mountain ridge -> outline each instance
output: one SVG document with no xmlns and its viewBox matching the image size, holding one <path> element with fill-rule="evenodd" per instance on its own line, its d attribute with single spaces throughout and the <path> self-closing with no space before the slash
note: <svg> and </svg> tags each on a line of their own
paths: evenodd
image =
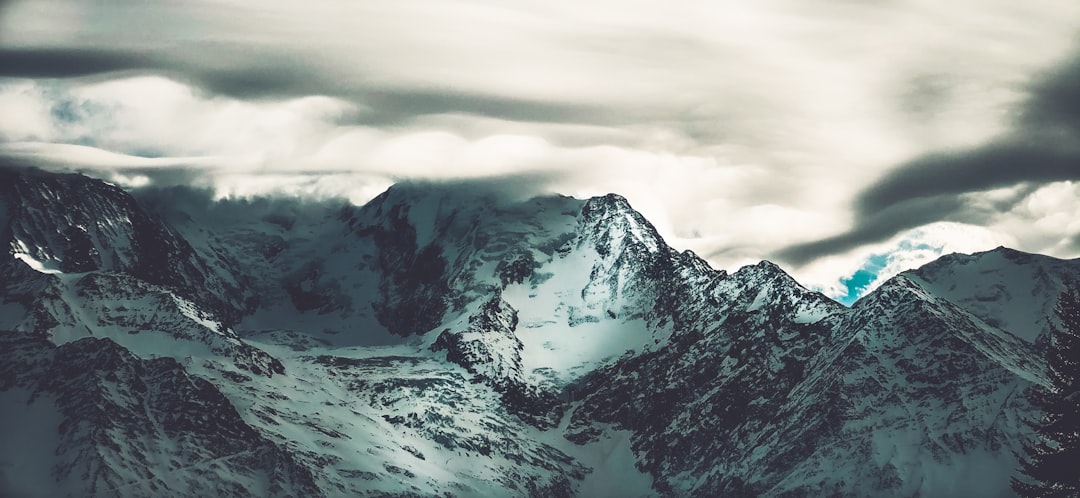
<svg viewBox="0 0 1080 498">
<path fill-rule="evenodd" d="M 117 353 L 88 369 L 106 372 L 148 362 L 216 392 L 247 443 L 274 453 L 283 480 L 259 481 L 267 495 L 568 495 L 604 491 L 601 477 L 621 476 L 611 495 L 904 496 L 1006 495 L 1014 452 L 1030 434 L 1024 389 L 1043 380 L 1040 346 L 1057 322 L 1046 312 L 1063 290 L 1080 288 L 1080 260 L 1062 260 L 1001 249 L 964 257 L 953 255 L 896 276 L 848 308 L 803 286 L 767 260 L 729 273 L 713 269 L 693 252 L 674 250 L 624 198 L 613 194 L 584 200 L 556 196 L 521 199 L 493 188 L 442 190 L 436 185 L 397 185 L 364 206 L 265 199 L 212 201 L 209 195 L 182 189 L 125 192 L 95 179 L 3 169 L 12 186 L 0 193 L 0 232 L 8 249 L 0 258 L 0 327 L 7 365 L 0 390 L 11 396 L 43 384 L 58 392 L 79 382 L 78 372 L 39 370 L 58 351 L 104 348 Z M 145 411 L 126 422 L 131 443 L 86 440 L 28 467 L 57 470 L 71 451 L 98 451 L 101 443 L 138 458 L 108 460 L 109 483 L 132 482 L 130 495 L 152 484 L 198 493 L 187 466 L 153 466 L 171 450 L 153 442 L 159 417 Z M 262 463 L 240 464 L 231 478 L 226 460 L 208 484 L 227 494 L 246 494 L 228 483 L 251 482 Z M 225 450 L 199 439 L 194 428 L 170 442 L 185 456 Z M 119 491 L 59 480 L 53 491 L 94 496 Z M 18 405 L 72 419 L 73 414 L 21 397 Z M 118 379 L 121 391 L 148 382 L 139 374 Z M 159 247 L 167 255 L 160 269 L 146 247 Z M 1000 316 L 993 303 L 1030 312 Z M 13 489 L 26 483 L 10 472 L 0 472 Z M 158 468 L 179 474 L 177 483 L 162 481 Z M 112 395 L 102 390 L 82 403 L 101 403 Z M 1004 477 L 978 481 L 972 468 Z M 156 228 L 133 230 L 132 217 Z"/>
</svg>

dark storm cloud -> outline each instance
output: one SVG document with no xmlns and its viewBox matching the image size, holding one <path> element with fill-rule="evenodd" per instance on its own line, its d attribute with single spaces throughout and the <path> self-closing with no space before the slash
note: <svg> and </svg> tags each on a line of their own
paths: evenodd
<svg viewBox="0 0 1080 498">
<path fill-rule="evenodd" d="M 966 211 L 963 201 L 959 197 L 940 196 L 936 197 L 912 199 L 897 203 L 878 211 L 870 212 L 860 215 L 854 229 L 839 235 L 816 241 L 787 247 L 770 256 L 783 262 L 800 265 L 826 255 L 841 253 L 862 245 L 886 239 L 904 230 L 937 221 L 947 220 L 956 221 L 961 218 L 975 217 L 971 213 Z"/>
<path fill-rule="evenodd" d="M 1057 181 L 1080 180 L 1080 84 L 1080 57 L 1052 72 L 1032 86 L 1031 94 L 1011 135 L 1000 141 L 963 151 L 929 154 L 895 168 L 858 194 L 853 206 L 856 222 L 851 231 L 826 239 L 787 247 L 774 254 L 779 259 L 800 265 L 822 256 L 845 252 L 861 245 L 882 241 L 902 231 L 937 221 L 986 222 L 989 215 L 986 211 L 1005 212 L 1034 188 L 1025 189 L 1004 204 L 977 209 L 963 204 L 960 196 L 1000 188 L 1027 185 L 1036 186 Z"/>
<path fill-rule="evenodd" d="M 614 113 L 601 107 L 582 104 L 522 99 L 464 91 L 452 88 L 430 89 L 362 85 L 353 80 L 338 80 L 310 62 L 284 54 L 259 53 L 256 58 L 247 50 L 229 45 L 201 44 L 195 49 L 168 55 L 115 50 L 62 48 L 0 49 L 0 77 L 51 78 L 87 77 L 122 72 L 140 74 L 157 74 L 189 82 L 212 95 L 221 95 L 245 100 L 278 99 L 316 95 L 335 97 L 363 104 L 368 111 L 349 119 L 357 124 L 376 125 L 401 125 L 421 116 L 437 114 L 466 114 L 524 122 L 607 124 L 621 120 Z M 215 54 L 212 64 L 205 59 L 207 52 Z"/>
<path fill-rule="evenodd" d="M 1034 94 L 1023 116 L 1022 124 L 1040 127 L 1049 127 L 1062 126 L 1069 127 L 1073 133 L 1080 134 L 1080 56 L 1057 68 L 1035 85 Z"/>
<path fill-rule="evenodd" d="M 59 78 L 85 76 L 113 72 L 146 68 L 151 66 L 150 61 L 141 55 L 127 52 L 95 49 L 57 48 L 6 49 L 0 48 L 0 77 Z"/>
<path fill-rule="evenodd" d="M 1076 179 L 1080 179 L 1080 152 L 1076 149 L 1060 149 L 1046 144 L 1030 143 L 989 144 L 973 150 L 949 154 L 935 154 L 915 160 L 891 172 L 859 195 L 855 206 L 859 213 L 873 213 L 908 200 L 946 195 L 954 195 L 987 190 L 1028 182 L 1042 183 Z"/>
<path fill-rule="evenodd" d="M 1080 180 L 1080 148 L 1067 149 L 1031 143 L 1020 144 L 992 144 L 969 151 L 949 154 L 936 154 L 918 159 L 896 169 L 861 193 L 855 201 L 856 224 L 854 228 L 843 234 L 814 242 L 786 247 L 775 254 L 776 258 L 795 264 L 802 264 L 826 255 L 842 253 L 861 245 L 882 241 L 908 229 L 939 221 L 974 223 L 987 221 L 988 213 L 965 205 L 961 195 L 1017 185 L 1039 185 L 1055 181 Z M 1005 212 L 1035 189 L 1029 186 L 1007 202 L 1001 202 L 989 207 L 995 212 Z"/>
<path fill-rule="evenodd" d="M 891 171 L 858 195 L 855 207 L 860 214 L 870 213 L 909 199 L 976 192 L 1030 182 L 1039 183 L 1080 179 L 1080 57 L 1075 57 L 1067 63 L 1059 66 L 1034 84 L 1013 133 L 1003 140 L 960 152 L 931 154 L 910 162 Z"/>
<path fill-rule="evenodd" d="M 345 90 L 339 86 L 330 84 L 313 77 L 311 69 L 291 61 L 285 60 L 268 63 L 261 58 L 258 64 L 247 63 L 223 65 L 216 67 L 203 67 L 196 63 L 174 62 L 161 65 L 166 69 L 165 75 L 190 82 L 201 89 L 213 95 L 222 95 L 247 100 L 278 99 L 312 95 L 343 96 Z"/>
<path fill-rule="evenodd" d="M 258 65 L 237 60 L 208 66 L 195 62 L 188 62 L 178 56 L 164 57 L 159 54 L 107 49 L 81 48 L 54 48 L 0 49 L 0 77 L 43 78 L 69 78 L 102 75 L 119 72 L 151 74 L 161 74 L 188 80 L 211 93 L 246 98 L 304 95 L 318 85 L 313 85 L 310 71 L 283 60 L 265 62 L 266 57 L 260 56 Z M 209 48 L 210 51 L 220 53 L 219 49 Z"/>
</svg>

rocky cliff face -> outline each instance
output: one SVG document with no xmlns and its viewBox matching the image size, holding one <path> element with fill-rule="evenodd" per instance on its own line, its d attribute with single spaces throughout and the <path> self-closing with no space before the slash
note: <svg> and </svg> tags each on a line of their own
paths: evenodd
<svg viewBox="0 0 1080 498">
<path fill-rule="evenodd" d="M 197 256 L 188 241 L 143 208 L 127 193 L 115 186 L 73 174 L 52 174 L 34 170 L 0 169 L 0 198 L 6 218 L 0 241 L 10 255 L 43 273 L 71 275 L 92 272 L 124 273 L 147 283 L 167 287 L 183 297 L 197 301 L 220 322 L 231 324 L 247 311 L 246 295 L 231 275 L 216 272 Z"/>
<path fill-rule="evenodd" d="M 693 253 L 674 251 L 622 197 L 517 199 L 495 190 L 427 185 L 397 185 L 365 206 L 280 199 L 220 200 L 186 189 L 127 192 L 94 179 L 27 170 L 2 170 L 0 188 L 0 341 L 0 437 L 13 442 L 0 451 L 0 488 L 24 496 L 100 495 L 437 496 L 446 495 L 519 496 L 1006 496 L 1016 448 L 1030 436 L 1025 388 L 1043 380 L 1040 350 L 1055 321 L 1051 311 L 1059 293 L 1080 283 L 1080 263 L 1002 249 L 974 255 L 954 255 L 894 278 L 849 309 L 799 285 L 773 263 L 763 262 L 730 274 L 712 269 Z"/>
<path fill-rule="evenodd" d="M 303 496 L 320 492 L 308 469 L 298 464 L 291 453 L 267 440 L 245 422 L 233 405 L 211 382 L 191 375 L 173 358 L 141 359 L 109 339 L 86 338 L 57 347 L 40 338 L 8 333 L 2 335 L 5 361 L 0 368 L 0 388 L 4 401 L 5 461 L 16 469 L 7 469 L 1 482 L 9 496 L 144 496 L 164 494 L 229 496 L 254 494 Z"/>
</svg>

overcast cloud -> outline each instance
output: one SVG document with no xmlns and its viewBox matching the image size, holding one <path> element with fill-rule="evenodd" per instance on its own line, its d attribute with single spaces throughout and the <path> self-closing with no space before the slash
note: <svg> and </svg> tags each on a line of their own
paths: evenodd
<svg viewBox="0 0 1080 498">
<path fill-rule="evenodd" d="M 0 3 L 0 154 L 22 164 L 89 169 L 124 184 L 189 183 L 215 188 L 221 196 L 277 192 L 367 200 L 394 181 L 499 178 L 546 192 L 592 195 L 615 191 L 627 196 L 675 246 L 707 255 L 714 266 L 730 269 L 765 258 L 777 259 L 804 283 L 838 297 L 848 295 L 849 277 L 870 264 L 884 277 L 947 252 L 985 250 L 1001 244 L 1062 257 L 1078 256 L 1080 107 L 1077 80 L 1080 75 L 1080 4 L 1072 0 L 851 2 L 834 0 L 547 2 L 529 0 L 277 1 L 19 0 Z"/>
</svg>

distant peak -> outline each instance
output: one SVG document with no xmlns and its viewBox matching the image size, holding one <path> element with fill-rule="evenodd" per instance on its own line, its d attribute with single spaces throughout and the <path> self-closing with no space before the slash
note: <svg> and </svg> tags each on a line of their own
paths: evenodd
<svg viewBox="0 0 1080 498">
<path fill-rule="evenodd" d="M 991 253 L 998 254 L 1007 259 L 1019 263 L 1025 263 L 1033 259 L 1035 255 L 1025 252 L 1003 246 L 997 246 L 999 247 L 987 252 Z"/>
<path fill-rule="evenodd" d="M 1039 256 L 1034 254 L 1003 246 L 999 246 L 990 250 L 972 253 L 970 257 L 978 259 L 990 255 L 995 255 L 1003 257 L 1007 259 L 1022 263 L 1027 261 L 1034 257 Z"/>
<path fill-rule="evenodd" d="M 933 280 L 935 274 L 956 267 L 971 264 L 998 266 L 1003 263 L 1023 266 L 1033 264 L 1043 264 L 1061 260 L 1050 256 L 1025 252 L 1003 246 L 989 250 L 970 254 L 962 253 L 953 253 L 945 255 L 916 269 L 905 271 L 904 274 L 910 274 L 919 278 Z"/>
<path fill-rule="evenodd" d="M 774 263 L 767 260 L 763 260 L 753 266 L 763 271 L 774 273 L 780 273 L 787 274 L 781 267 Z"/>
<path fill-rule="evenodd" d="M 595 234 L 603 234 L 604 238 L 619 240 L 634 240 L 641 244 L 650 252 L 656 252 L 666 245 L 653 225 L 638 212 L 632 208 L 625 198 L 616 194 L 607 195 L 590 198 L 581 209 L 581 219 L 586 230 Z"/>
<path fill-rule="evenodd" d="M 917 282 L 905 274 L 898 274 L 882 283 L 878 288 L 862 297 L 853 304 L 852 308 L 861 308 L 876 303 L 891 303 L 893 304 L 910 299 L 906 296 L 915 296 L 923 300 L 933 300 L 933 297 Z"/>
<path fill-rule="evenodd" d="M 634 211 L 629 203 L 623 196 L 614 193 L 610 193 L 603 196 L 598 196 L 588 199 L 583 209 L 583 213 L 587 216 L 608 212 L 621 212 Z"/>
<path fill-rule="evenodd" d="M 735 275 L 739 275 L 748 277 L 752 276 L 756 278 L 771 278 L 777 276 L 783 276 L 790 279 L 790 276 L 780 267 L 771 261 L 763 260 L 758 263 L 741 267 L 736 271 Z"/>
</svg>

